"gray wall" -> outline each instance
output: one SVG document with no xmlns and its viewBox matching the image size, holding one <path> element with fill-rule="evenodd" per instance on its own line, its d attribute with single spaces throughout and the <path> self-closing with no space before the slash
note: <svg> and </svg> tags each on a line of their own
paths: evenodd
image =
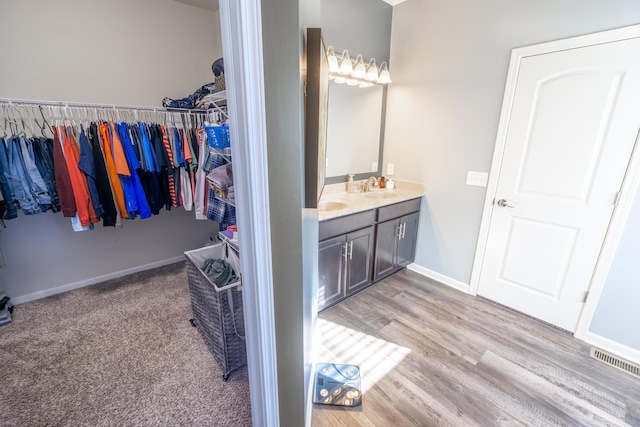
<svg viewBox="0 0 640 427">
<path fill-rule="evenodd" d="M 633 0 L 619 0 L 603 2 L 598 0 L 582 0 L 519 2 L 496 0 L 489 3 L 469 0 L 456 0 L 445 2 L 430 0 L 409 0 L 394 7 L 391 47 L 392 76 L 394 83 L 389 86 L 384 163 L 395 163 L 395 177 L 424 182 L 427 188 L 426 209 L 422 212 L 416 264 L 464 283 L 469 283 L 486 189 L 465 185 L 466 171 L 488 171 L 495 141 L 510 52 L 512 48 L 640 23 L 640 3 Z"/>
<path fill-rule="evenodd" d="M 324 40 L 327 46 L 333 46 L 337 53 L 341 53 L 344 49 L 348 50 L 352 59 L 356 58 L 357 54 L 362 54 L 366 60 L 374 57 L 378 66 L 384 61 L 389 61 L 392 8 L 393 7 L 381 0 L 321 0 L 321 26 Z"/>
<path fill-rule="evenodd" d="M 307 415 L 307 393 L 311 372 L 311 338 L 314 314 L 312 310 L 317 280 L 317 214 L 305 210 L 303 220 L 304 184 L 303 154 L 304 150 L 304 47 L 306 28 L 319 26 L 319 2 L 312 0 L 283 0 L 263 3 L 262 20 L 265 77 L 265 99 L 267 130 L 270 215 L 271 221 L 272 255 L 280 420 L 280 426 L 303 426 Z"/>
<path fill-rule="evenodd" d="M 416 261 L 418 265 L 464 283 L 469 283 L 486 189 L 464 185 L 467 171 L 489 171 L 499 118 L 510 52 L 513 48 L 640 23 L 640 3 L 633 0 L 600 1 L 596 0 L 581 0 L 522 2 L 496 0 L 489 3 L 470 0 L 456 0 L 445 2 L 430 0 L 411 0 L 394 7 L 391 52 L 393 84 L 389 88 L 384 161 L 394 163 L 397 177 L 426 183 L 426 209 L 422 210 Z M 639 320 L 631 312 L 626 313 L 636 319 L 628 327 L 600 312 L 596 315 L 598 331 L 610 335 L 613 330 L 617 331 L 616 339 L 638 347 L 637 332 L 630 330 Z M 607 284 L 600 310 L 626 307 L 621 301 L 632 285 L 627 281 L 614 290 L 611 282 Z M 632 223 L 629 230 L 640 226 Z M 623 276 L 628 272 L 620 270 Z"/>
<path fill-rule="evenodd" d="M 640 323 L 640 311 L 638 307 L 640 303 L 640 190 L 635 196 L 634 203 L 624 229 L 624 233 L 619 244 L 606 280 L 604 289 L 599 300 L 598 306 L 590 327 L 591 332 L 640 351 L 640 334 L 636 328 Z"/>
<path fill-rule="evenodd" d="M 0 69 L 0 97 L 160 106 L 163 96 L 183 97 L 212 80 L 211 63 L 221 55 L 218 13 L 166 0 L 119 0 L 107 1 L 64 0 L 53 2 L 42 0 L 3 0 L 0 4 L 0 16 L 2 65 Z M 125 221 L 122 229 L 104 228 L 99 223 L 94 231 L 73 233 L 69 220 L 51 212 L 7 221 L 7 228 L 0 231 L 0 245 L 9 268 L 0 270 L 0 289 L 15 299 L 31 299 L 65 286 L 91 284 L 101 279 L 181 257 L 184 251 L 202 246 L 208 236 L 216 233 L 217 225 L 211 221 L 195 221 L 194 213 L 178 208 L 146 220 Z"/>
</svg>

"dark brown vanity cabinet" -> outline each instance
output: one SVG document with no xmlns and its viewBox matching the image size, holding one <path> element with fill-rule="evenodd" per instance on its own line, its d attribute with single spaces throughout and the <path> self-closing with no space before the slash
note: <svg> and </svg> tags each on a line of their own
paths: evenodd
<svg viewBox="0 0 640 427">
<path fill-rule="evenodd" d="M 325 221 L 320 222 L 318 310 L 323 310 L 375 282 L 395 272 L 414 261 L 420 205 L 420 198 L 391 205 Z"/>
<path fill-rule="evenodd" d="M 378 222 L 376 226 L 376 236 L 375 259 L 373 281 L 378 281 L 410 264 L 415 258 L 415 254 L 420 204 L 420 199 L 414 199 L 383 207 L 378 209 Z"/>
<path fill-rule="evenodd" d="M 327 221 L 320 223 L 319 266 L 318 309 L 322 310 L 339 301 L 372 283 L 371 278 L 373 262 L 373 254 L 375 231 L 373 224 L 375 216 L 373 211 L 367 211 Z"/>
</svg>

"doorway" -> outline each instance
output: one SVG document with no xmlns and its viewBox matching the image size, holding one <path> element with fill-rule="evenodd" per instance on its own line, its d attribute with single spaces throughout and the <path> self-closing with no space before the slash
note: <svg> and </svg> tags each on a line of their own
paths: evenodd
<svg viewBox="0 0 640 427">
<path fill-rule="evenodd" d="M 635 35 L 628 28 L 513 50 L 482 224 L 472 284 L 476 285 L 478 294 L 572 332 L 576 330 L 580 316 L 607 233 L 638 133 L 640 104 L 640 33 L 635 26 Z"/>
</svg>

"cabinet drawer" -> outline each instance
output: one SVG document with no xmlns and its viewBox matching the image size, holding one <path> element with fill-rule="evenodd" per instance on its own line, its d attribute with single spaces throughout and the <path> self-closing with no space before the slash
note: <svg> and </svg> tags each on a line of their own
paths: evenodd
<svg viewBox="0 0 640 427">
<path fill-rule="evenodd" d="M 319 240 L 321 241 L 326 239 L 370 226 L 375 222 L 375 210 L 369 210 L 367 211 L 361 212 L 349 215 L 320 222 L 319 225 Z"/>
<path fill-rule="evenodd" d="M 403 202 L 379 208 L 378 213 L 377 222 L 381 222 L 385 221 L 415 212 L 420 211 L 420 207 L 421 199 L 417 198 Z"/>
</svg>

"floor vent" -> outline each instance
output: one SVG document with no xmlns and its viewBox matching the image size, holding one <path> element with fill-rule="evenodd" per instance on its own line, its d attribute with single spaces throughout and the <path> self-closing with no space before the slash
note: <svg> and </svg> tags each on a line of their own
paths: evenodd
<svg viewBox="0 0 640 427">
<path fill-rule="evenodd" d="M 599 349 L 591 347 L 590 356 L 607 364 L 621 370 L 640 378 L 640 366 L 636 364 L 626 361 L 618 357 Z"/>
</svg>

